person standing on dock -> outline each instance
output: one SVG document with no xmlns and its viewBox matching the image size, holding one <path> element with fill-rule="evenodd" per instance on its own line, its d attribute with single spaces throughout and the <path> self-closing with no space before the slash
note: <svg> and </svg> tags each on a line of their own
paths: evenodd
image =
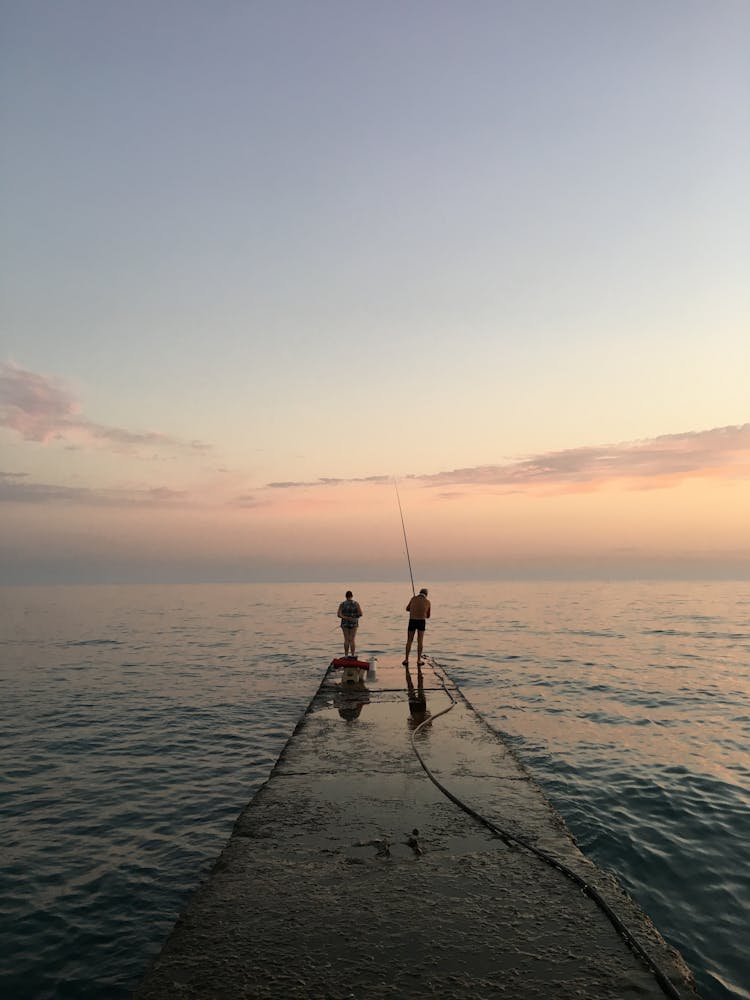
<svg viewBox="0 0 750 1000">
<path fill-rule="evenodd" d="M 403 666 L 408 667 L 410 653 L 415 633 L 417 634 L 417 642 L 418 664 L 421 665 L 423 661 L 423 643 L 426 620 L 431 616 L 431 603 L 428 599 L 428 588 L 421 588 L 419 594 L 413 595 L 406 607 L 410 615 L 408 627 L 406 648 Z"/>
<path fill-rule="evenodd" d="M 359 619 L 363 613 L 359 602 L 353 600 L 353 595 L 351 591 L 347 591 L 345 597 L 338 608 L 337 614 L 340 619 L 344 642 L 344 655 L 356 658 L 355 649 L 355 642 Z"/>
</svg>

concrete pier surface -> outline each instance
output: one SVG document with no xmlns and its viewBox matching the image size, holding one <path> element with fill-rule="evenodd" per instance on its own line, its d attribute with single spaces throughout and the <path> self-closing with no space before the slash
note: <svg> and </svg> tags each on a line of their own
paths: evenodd
<svg viewBox="0 0 750 1000">
<path fill-rule="evenodd" d="M 682 959 L 612 876 L 596 868 L 578 849 L 563 822 L 502 738 L 488 727 L 438 666 L 428 659 L 420 672 L 414 658 L 408 673 L 396 656 L 379 658 L 376 679 L 344 685 L 341 670 L 329 671 L 267 780 L 237 820 L 230 839 L 207 880 L 187 906 L 135 993 L 136 1000 L 275 998 L 507 998 L 556 1000 L 662 998 L 672 989 L 685 1000 L 697 996 L 692 976 Z M 631 949 L 600 906 L 575 881 L 516 842 L 504 839 L 469 815 L 433 783 L 415 753 L 414 746 L 440 785 L 495 825 L 553 857 L 593 887 L 657 965 L 657 974 Z M 667 989 L 656 977 L 667 976 Z"/>
</svg>

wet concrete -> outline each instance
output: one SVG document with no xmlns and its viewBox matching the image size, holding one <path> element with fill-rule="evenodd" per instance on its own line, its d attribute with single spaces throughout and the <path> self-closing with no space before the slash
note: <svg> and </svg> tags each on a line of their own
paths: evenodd
<svg viewBox="0 0 750 1000">
<path fill-rule="evenodd" d="M 499 827 L 554 856 L 596 888 L 686 1000 L 697 996 L 691 974 L 678 953 L 667 945 L 649 919 L 611 877 L 583 857 L 563 823 L 504 741 L 481 720 L 442 671 L 428 660 L 420 680 L 414 663 L 408 677 L 396 657 L 379 659 L 376 680 L 343 686 L 340 670 L 328 673 L 269 778 L 237 820 L 230 840 L 209 877 L 186 908 L 135 994 L 137 1000 L 172 998 L 379 998 L 414 997 L 626 1000 L 665 997 L 653 972 L 632 952 L 599 906 L 565 875 L 519 845 L 509 844 L 454 805 L 430 780 L 413 751 L 411 735 L 427 712 L 435 722 L 416 730 L 414 741 L 425 763 L 443 786 Z"/>
</svg>

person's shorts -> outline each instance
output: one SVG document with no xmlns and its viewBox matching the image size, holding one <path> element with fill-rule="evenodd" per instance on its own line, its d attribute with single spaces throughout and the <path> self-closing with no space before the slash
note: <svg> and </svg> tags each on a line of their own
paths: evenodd
<svg viewBox="0 0 750 1000">
<path fill-rule="evenodd" d="M 358 622 L 350 623 L 342 621 L 341 628 L 345 630 L 355 630 L 358 626 Z"/>
<path fill-rule="evenodd" d="M 426 619 L 409 619 L 408 630 L 409 632 L 418 631 L 425 632 L 426 624 Z"/>
</svg>

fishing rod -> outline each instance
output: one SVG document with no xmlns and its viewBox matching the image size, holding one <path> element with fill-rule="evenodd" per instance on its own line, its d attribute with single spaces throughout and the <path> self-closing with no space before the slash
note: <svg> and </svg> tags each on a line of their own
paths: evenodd
<svg viewBox="0 0 750 1000">
<path fill-rule="evenodd" d="M 413 595 L 416 595 L 411 562 L 406 531 L 404 520 L 402 506 L 396 480 L 394 476 L 394 486 L 397 498 L 401 521 L 409 570 L 412 587 Z"/>
</svg>

